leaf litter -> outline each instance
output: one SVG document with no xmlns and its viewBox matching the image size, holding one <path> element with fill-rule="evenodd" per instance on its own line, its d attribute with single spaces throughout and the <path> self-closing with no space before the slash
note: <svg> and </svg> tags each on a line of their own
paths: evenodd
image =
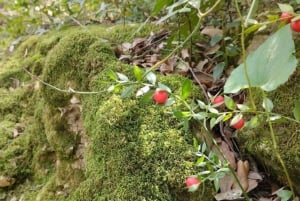
<svg viewBox="0 0 300 201">
<path fill-rule="evenodd" d="M 182 48 L 181 51 L 173 55 L 160 65 L 157 71 L 164 75 L 177 74 L 188 77 L 202 88 L 203 92 L 207 97 L 221 93 L 227 78 L 230 73 L 235 67 L 229 65 L 226 69 L 220 68 L 217 76 L 215 76 L 218 65 L 223 61 L 218 61 L 218 55 L 221 49 L 220 41 L 222 40 L 223 34 L 222 30 L 211 26 L 207 26 L 202 29 L 200 33 L 210 39 L 210 42 L 204 41 L 193 41 L 192 48 Z M 234 139 L 235 133 L 228 125 L 220 123 L 220 127 L 216 132 L 216 129 L 213 130 L 217 144 L 232 168 L 235 172 L 241 184 L 236 183 L 233 176 L 229 173 L 220 180 L 220 190 L 215 196 L 215 200 L 220 201 L 225 200 L 236 201 L 245 200 L 240 185 L 242 186 L 252 200 L 263 201 L 271 201 L 280 200 L 276 193 L 280 188 L 266 176 L 267 174 L 258 169 L 255 161 L 251 156 L 248 160 L 241 157 L 237 146 Z M 115 54 L 120 61 L 143 68 L 149 68 L 161 61 L 164 57 L 164 52 L 167 46 L 167 41 L 171 35 L 170 31 L 164 29 L 156 33 L 151 33 L 149 37 L 145 38 L 137 38 L 130 42 L 126 42 L 114 48 Z M 230 96 L 237 104 L 243 104 L 246 95 L 244 91 L 241 91 L 230 95 Z M 299 201 L 298 196 L 294 201 Z M 249 51 L 253 49 L 250 45 Z M 216 147 L 211 147 L 213 151 Z M 222 158 L 219 154 L 220 160 Z"/>
</svg>

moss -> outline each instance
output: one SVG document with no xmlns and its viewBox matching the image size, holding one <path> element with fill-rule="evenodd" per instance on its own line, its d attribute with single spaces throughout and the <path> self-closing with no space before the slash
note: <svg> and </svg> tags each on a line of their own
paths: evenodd
<svg viewBox="0 0 300 201">
<path fill-rule="evenodd" d="M 274 178 L 286 184 L 288 183 L 282 167 L 273 151 L 273 145 L 271 139 L 271 135 L 267 124 L 262 122 L 259 128 L 243 133 L 240 137 L 240 144 L 262 164 L 266 167 Z M 291 178 L 297 191 L 300 192 L 300 174 L 298 166 L 300 165 L 300 138 L 298 132 L 300 129 L 300 124 L 288 121 L 290 122 L 285 122 L 273 123 L 273 127 L 276 137 L 279 152 L 286 165 Z M 292 110 L 293 110 L 295 101 L 300 100 L 300 81 L 299 83 L 300 70 L 298 66 L 297 70 L 287 83 L 283 85 L 274 91 L 268 94 L 268 97 L 273 101 L 274 107 L 274 112 L 285 116 L 293 118 Z M 261 96 L 257 92 L 257 102 L 261 101 Z"/>
</svg>

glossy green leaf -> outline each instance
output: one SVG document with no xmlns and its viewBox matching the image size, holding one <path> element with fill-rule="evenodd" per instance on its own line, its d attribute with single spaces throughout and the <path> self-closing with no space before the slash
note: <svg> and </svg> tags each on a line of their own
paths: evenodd
<svg viewBox="0 0 300 201">
<path fill-rule="evenodd" d="M 214 81 L 219 80 L 222 75 L 224 70 L 225 64 L 225 62 L 220 62 L 222 63 L 219 63 L 214 67 L 213 72 L 213 77 Z"/>
<path fill-rule="evenodd" d="M 245 21 L 245 25 L 246 27 L 250 19 L 252 19 L 256 12 L 258 7 L 259 0 L 252 0 L 251 5 L 246 18 Z"/>
<path fill-rule="evenodd" d="M 172 3 L 172 0 L 157 0 L 155 5 L 153 11 L 152 10 L 153 15 L 157 15 L 160 11 L 171 3 Z"/>
<path fill-rule="evenodd" d="M 111 70 L 107 70 L 107 73 L 110 78 L 111 79 L 115 81 L 118 79 L 117 74 L 113 71 Z"/>
<path fill-rule="evenodd" d="M 156 75 L 152 72 L 148 72 L 150 71 L 146 72 L 146 79 L 153 85 L 155 85 L 156 81 Z"/>
<path fill-rule="evenodd" d="M 164 105 L 166 106 L 170 106 L 174 104 L 175 103 L 175 99 L 171 97 L 172 98 L 168 98 Z"/>
<path fill-rule="evenodd" d="M 286 25 L 270 37 L 257 49 L 253 53 L 249 54 L 246 60 L 248 71 L 249 78 L 251 82 L 251 87 L 259 87 L 266 91 L 271 91 L 275 89 L 280 85 L 286 82 L 291 74 L 295 71 L 297 64 L 297 60 L 293 54 L 295 52 L 295 48 L 291 30 L 289 25 Z M 244 70 L 244 66 L 245 65 L 241 64 L 233 71 L 227 80 L 224 87 L 224 93 L 235 93 L 244 88 L 248 88 L 249 86 L 245 74 Z"/>
<path fill-rule="evenodd" d="M 128 98 L 131 94 L 132 96 L 132 94 L 134 91 L 134 86 L 132 85 L 127 87 L 123 90 L 123 91 L 121 95 L 122 100 L 123 99 Z"/>
<path fill-rule="evenodd" d="M 143 78 L 143 73 L 144 73 L 142 69 L 137 66 L 134 66 L 133 70 L 134 72 L 135 77 L 137 81 L 141 81 Z"/>
<path fill-rule="evenodd" d="M 138 90 L 136 94 L 137 97 L 145 94 L 150 90 L 150 87 L 147 85 L 139 89 Z"/>
<path fill-rule="evenodd" d="M 153 94 L 154 93 L 152 89 L 151 91 L 148 92 L 142 96 L 140 100 L 142 104 L 144 104 L 148 103 L 152 100 Z"/>
<path fill-rule="evenodd" d="M 300 120 L 300 101 L 297 101 L 295 104 L 295 106 L 293 110 L 293 113 L 296 120 Z"/>
<path fill-rule="evenodd" d="M 235 108 L 235 104 L 234 100 L 230 97 L 228 96 L 224 96 L 224 99 L 226 107 L 230 110 L 234 110 Z"/>
<path fill-rule="evenodd" d="M 292 13 L 294 13 L 294 10 L 292 6 L 288 4 L 284 4 L 278 3 L 279 9 L 280 7 L 281 12 Z"/>
<path fill-rule="evenodd" d="M 189 79 L 185 79 L 182 84 L 182 89 L 181 98 L 184 99 L 188 98 L 190 96 L 192 88 L 192 81 Z"/>
<path fill-rule="evenodd" d="M 255 117 L 252 117 L 250 121 L 246 123 L 247 128 L 251 129 L 254 128 L 258 127 L 260 125 L 259 122 L 260 124 L 258 116 L 253 116 Z"/>
<path fill-rule="evenodd" d="M 129 78 L 125 75 L 121 73 L 116 73 L 120 81 L 124 82 L 128 82 L 129 80 Z"/>
<path fill-rule="evenodd" d="M 287 201 L 291 198 L 293 194 L 292 195 L 292 191 L 288 190 L 281 190 L 276 193 L 281 199 L 281 201 Z"/>
<path fill-rule="evenodd" d="M 263 101 L 262 106 L 267 112 L 271 112 L 274 106 L 273 107 L 273 102 L 268 98 L 263 98 Z"/>
<path fill-rule="evenodd" d="M 172 93 L 171 89 L 167 86 L 159 82 L 158 84 L 158 88 L 161 90 L 167 91 L 168 93 Z"/>
<path fill-rule="evenodd" d="M 196 113 L 192 115 L 193 118 L 197 120 L 202 120 L 206 118 L 207 118 L 207 113 L 205 112 L 198 112 L 200 113 Z"/>
</svg>

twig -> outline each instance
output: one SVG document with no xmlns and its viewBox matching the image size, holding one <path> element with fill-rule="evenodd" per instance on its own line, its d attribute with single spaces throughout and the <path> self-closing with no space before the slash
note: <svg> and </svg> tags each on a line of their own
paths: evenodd
<svg viewBox="0 0 300 201">
<path fill-rule="evenodd" d="M 195 74 L 195 73 L 192 68 L 188 65 L 187 65 L 189 69 L 189 70 L 191 73 L 193 77 L 200 87 L 207 101 L 208 104 L 210 101 L 209 97 L 208 96 L 204 87 L 198 78 Z"/>
<path fill-rule="evenodd" d="M 79 94 L 98 94 L 100 93 L 107 92 L 107 90 L 97 91 L 77 91 L 71 88 L 67 89 L 69 90 L 63 89 L 61 89 L 42 80 L 35 75 L 33 74 L 25 68 L 22 69 L 33 78 L 37 80 L 43 84 L 51 88 L 60 92 L 66 93 Z"/>
</svg>

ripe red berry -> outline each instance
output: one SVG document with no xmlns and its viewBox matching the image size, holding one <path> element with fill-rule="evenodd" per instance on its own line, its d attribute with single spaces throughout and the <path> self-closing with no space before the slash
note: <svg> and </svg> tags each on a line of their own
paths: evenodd
<svg viewBox="0 0 300 201">
<path fill-rule="evenodd" d="M 290 23 L 293 17 L 294 17 L 293 14 L 285 12 L 282 12 L 280 18 L 284 23 Z"/>
<path fill-rule="evenodd" d="M 156 90 L 154 93 L 153 98 L 155 102 L 159 104 L 163 104 L 167 101 L 168 97 L 168 93 L 166 91 L 160 90 Z"/>
<path fill-rule="evenodd" d="M 236 129 L 240 129 L 244 126 L 245 122 L 243 118 L 242 118 L 235 123 L 231 125 L 232 127 Z"/>
<path fill-rule="evenodd" d="M 292 21 L 290 25 L 291 29 L 296 32 L 300 32 L 300 20 L 295 20 L 297 21 Z"/>
<path fill-rule="evenodd" d="M 218 96 L 214 98 L 213 103 L 214 104 L 220 104 L 224 103 L 224 97 L 222 96 Z"/>
<path fill-rule="evenodd" d="M 191 176 L 187 178 L 186 181 L 186 186 L 189 190 L 190 191 L 192 192 L 197 190 L 200 184 L 200 180 L 195 176 Z"/>
</svg>

